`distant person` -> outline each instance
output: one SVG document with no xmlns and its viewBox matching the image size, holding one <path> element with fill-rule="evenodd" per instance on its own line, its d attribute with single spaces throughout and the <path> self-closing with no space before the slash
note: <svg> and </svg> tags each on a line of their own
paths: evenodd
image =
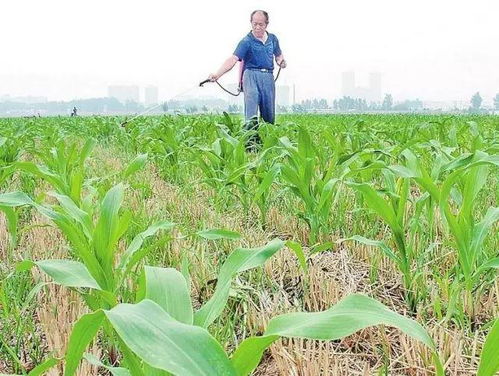
<svg viewBox="0 0 499 376">
<path fill-rule="evenodd" d="M 76 106 L 74 106 L 72 111 L 71 113 L 71 117 L 74 117 L 72 116 L 76 117 L 77 115 L 77 110 Z"/>
<path fill-rule="evenodd" d="M 275 85 L 273 73 L 274 65 L 273 60 L 275 56 L 275 61 L 281 68 L 285 68 L 286 64 L 276 36 L 266 31 L 269 21 L 268 13 L 262 10 L 256 10 L 251 13 L 250 20 L 252 29 L 238 44 L 233 54 L 222 65 L 217 72 L 209 75 L 210 81 L 216 81 L 227 72 L 231 70 L 238 61 L 242 61 L 243 67 L 243 83 L 244 101 L 245 129 L 258 129 L 258 111 L 265 122 L 275 124 Z"/>
</svg>

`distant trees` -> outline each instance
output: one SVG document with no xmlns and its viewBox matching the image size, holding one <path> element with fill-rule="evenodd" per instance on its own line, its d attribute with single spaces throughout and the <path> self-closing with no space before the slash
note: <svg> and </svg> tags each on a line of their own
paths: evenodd
<svg viewBox="0 0 499 376">
<path fill-rule="evenodd" d="M 125 110 L 128 112 L 140 112 L 144 110 L 144 106 L 141 104 L 131 100 L 127 100 L 124 105 Z"/>
<path fill-rule="evenodd" d="M 125 111 L 136 112 L 143 111 L 144 107 L 140 104 L 133 102 L 122 103 L 115 98 L 105 97 L 107 98 L 94 98 L 74 100 L 65 102 L 58 102 L 54 101 L 39 103 L 26 103 L 8 102 L 0 103 L 0 112 L 16 111 L 20 112 L 27 111 L 40 111 L 47 114 L 62 113 L 69 114 L 71 109 L 75 107 L 78 109 L 78 113 L 87 114 L 98 113 L 121 112 Z"/>
<path fill-rule="evenodd" d="M 302 113 L 317 110 L 324 110 L 329 108 L 328 104 L 326 99 L 322 98 L 315 98 L 313 99 L 309 99 L 303 100 L 299 103 L 296 103 L 291 106 L 291 111 L 294 113 Z M 278 106 L 278 112 L 287 112 L 287 109 L 283 106 Z"/>
<path fill-rule="evenodd" d="M 292 112 L 295 113 L 301 113 L 305 112 L 305 111 L 304 107 L 300 104 L 293 104 L 292 107 Z"/>
<path fill-rule="evenodd" d="M 198 112 L 198 107 L 196 105 L 192 105 L 192 106 L 187 107 L 185 110 L 187 114 L 193 114 Z"/>
<path fill-rule="evenodd" d="M 474 111 L 479 111 L 483 100 L 478 91 L 472 96 L 471 101 L 471 110 Z"/>
<path fill-rule="evenodd" d="M 323 98 L 317 99 L 319 98 L 316 98 L 312 99 L 308 99 L 304 100 L 300 103 L 302 107 L 306 110 L 314 110 L 327 109 L 329 108 L 327 102 L 327 100 Z"/>
<path fill-rule="evenodd" d="M 333 109 L 342 111 L 355 110 L 363 111 L 369 109 L 369 107 L 365 99 L 357 98 L 352 98 L 348 96 L 345 96 L 341 98 L 333 101 Z"/>
<path fill-rule="evenodd" d="M 382 109 L 385 110 L 391 110 L 393 105 L 393 98 L 391 94 L 386 94 L 383 101 L 382 105 Z"/>
<path fill-rule="evenodd" d="M 288 112 L 288 108 L 286 106 L 278 105 L 277 106 L 277 112 L 280 113 L 286 113 Z"/>
<path fill-rule="evenodd" d="M 400 103 L 393 105 L 393 110 L 398 111 L 414 111 L 423 109 L 423 103 L 420 99 L 417 99 L 413 100 L 406 100 Z"/>
<path fill-rule="evenodd" d="M 497 110 L 499 110 L 499 93 L 497 93 L 493 100 L 494 104 L 494 108 Z"/>
</svg>

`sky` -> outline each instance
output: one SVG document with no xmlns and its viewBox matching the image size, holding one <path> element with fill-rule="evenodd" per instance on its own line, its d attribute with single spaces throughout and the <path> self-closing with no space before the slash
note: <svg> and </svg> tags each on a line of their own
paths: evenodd
<svg viewBox="0 0 499 376">
<path fill-rule="evenodd" d="M 250 30 L 249 15 L 254 8 L 268 10 L 270 18 L 268 31 L 277 35 L 288 67 L 282 71 L 278 84 L 295 84 L 297 100 L 314 97 L 331 99 L 341 95 L 341 71 L 355 71 L 358 85 L 367 85 L 368 72 L 382 72 L 382 91 L 393 95 L 395 101 L 418 98 L 429 100 L 468 100 L 477 90 L 488 103 L 499 90 L 499 0 L 392 0 L 306 1 L 276 0 L 244 1 L 224 0 L 220 1 L 90 0 L 17 0 L 1 2 L 0 42 L 0 95 L 23 96 L 46 96 L 50 101 L 107 96 L 107 85 L 128 84 L 159 87 L 160 99 L 169 99 L 185 92 L 191 95 L 210 95 L 221 93 L 214 84 L 196 89 L 197 84 L 219 68 L 223 61 L 232 54 L 239 40 Z M 236 82 L 238 69 L 234 69 L 219 80 L 224 84 Z"/>
</svg>

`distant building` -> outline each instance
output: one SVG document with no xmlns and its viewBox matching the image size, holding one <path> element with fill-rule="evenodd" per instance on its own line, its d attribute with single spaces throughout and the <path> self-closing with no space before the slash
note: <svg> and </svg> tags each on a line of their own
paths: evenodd
<svg viewBox="0 0 499 376">
<path fill-rule="evenodd" d="M 138 103 L 139 101 L 139 87 L 134 85 L 114 85 L 108 87 L 108 97 L 116 98 L 118 100 L 122 103 L 130 102 L 130 101 Z"/>
<path fill-rule="evenodd" d="M 155 86 L 149 86 L 145 88 L 145 98 L 144 102 L 146 107 L 151 106 L 158 104 L 158 88 Z"/>
<path fill-rule="evenodd" d="M 355 72 L 343 72 L 341 80 L 341 89 L 342 95 L 347 97 L 364 99 L 364 100 L 372 102 L 380 102 L 382 99 L 381 74 L 377 72 L 373 72 L 369 73 L 369 87 L 364 87 L 356 86 L 355 81 Z"/>
<path fill-rule="evenodd" d="M 287 85 L 281 85 L 276 87 L 276 104 L 280 106 L 289 107 L 290 105 L 290 87 Z"/>
</svg>

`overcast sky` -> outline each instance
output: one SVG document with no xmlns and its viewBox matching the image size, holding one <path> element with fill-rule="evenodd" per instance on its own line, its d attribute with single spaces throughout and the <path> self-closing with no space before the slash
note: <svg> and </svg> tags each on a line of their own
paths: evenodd
<svg viewBox="0 0 499 376">
<path fill-rule="evenodd" d="M 369 71 L 381 71 L 383 92 L 392 94 L 395 100 L 418 98 L 430 100 L 467 100 L 478 90 L 488 102 L 499 90 L 499 0 L 424 0 L 412 1 L 402 0 L 296 1 L 207 1 L 101 0 L 73 1 L 69 0 L 17 0 L 0 2 L 0 52 L 0 94 L 45 96 L 52 100 L 107 96 L 107 85 L 118 84 L 157 85 L 162 99 L 170 98 L 194 86 L 217 68 L 234 50 L 238 42 L 250 29 L 249 14 L 253 9 L 266 9 L 271 16 L 268 31 L 277 35 L 289 67 L 281 73 L 280 83 L 295 84 L 297 100 L 308 97 L 324 97 L 331 99 L 340 95 L 340 76 L 343 71 L 356 71 L 359 85 L 366 85 Z M 190 94 L 214 94 L 217 88 L 195 88 Z M 235 69 L 220 80 L 225 83 L 235 82 L 237 74 Z"/>
</svg>

